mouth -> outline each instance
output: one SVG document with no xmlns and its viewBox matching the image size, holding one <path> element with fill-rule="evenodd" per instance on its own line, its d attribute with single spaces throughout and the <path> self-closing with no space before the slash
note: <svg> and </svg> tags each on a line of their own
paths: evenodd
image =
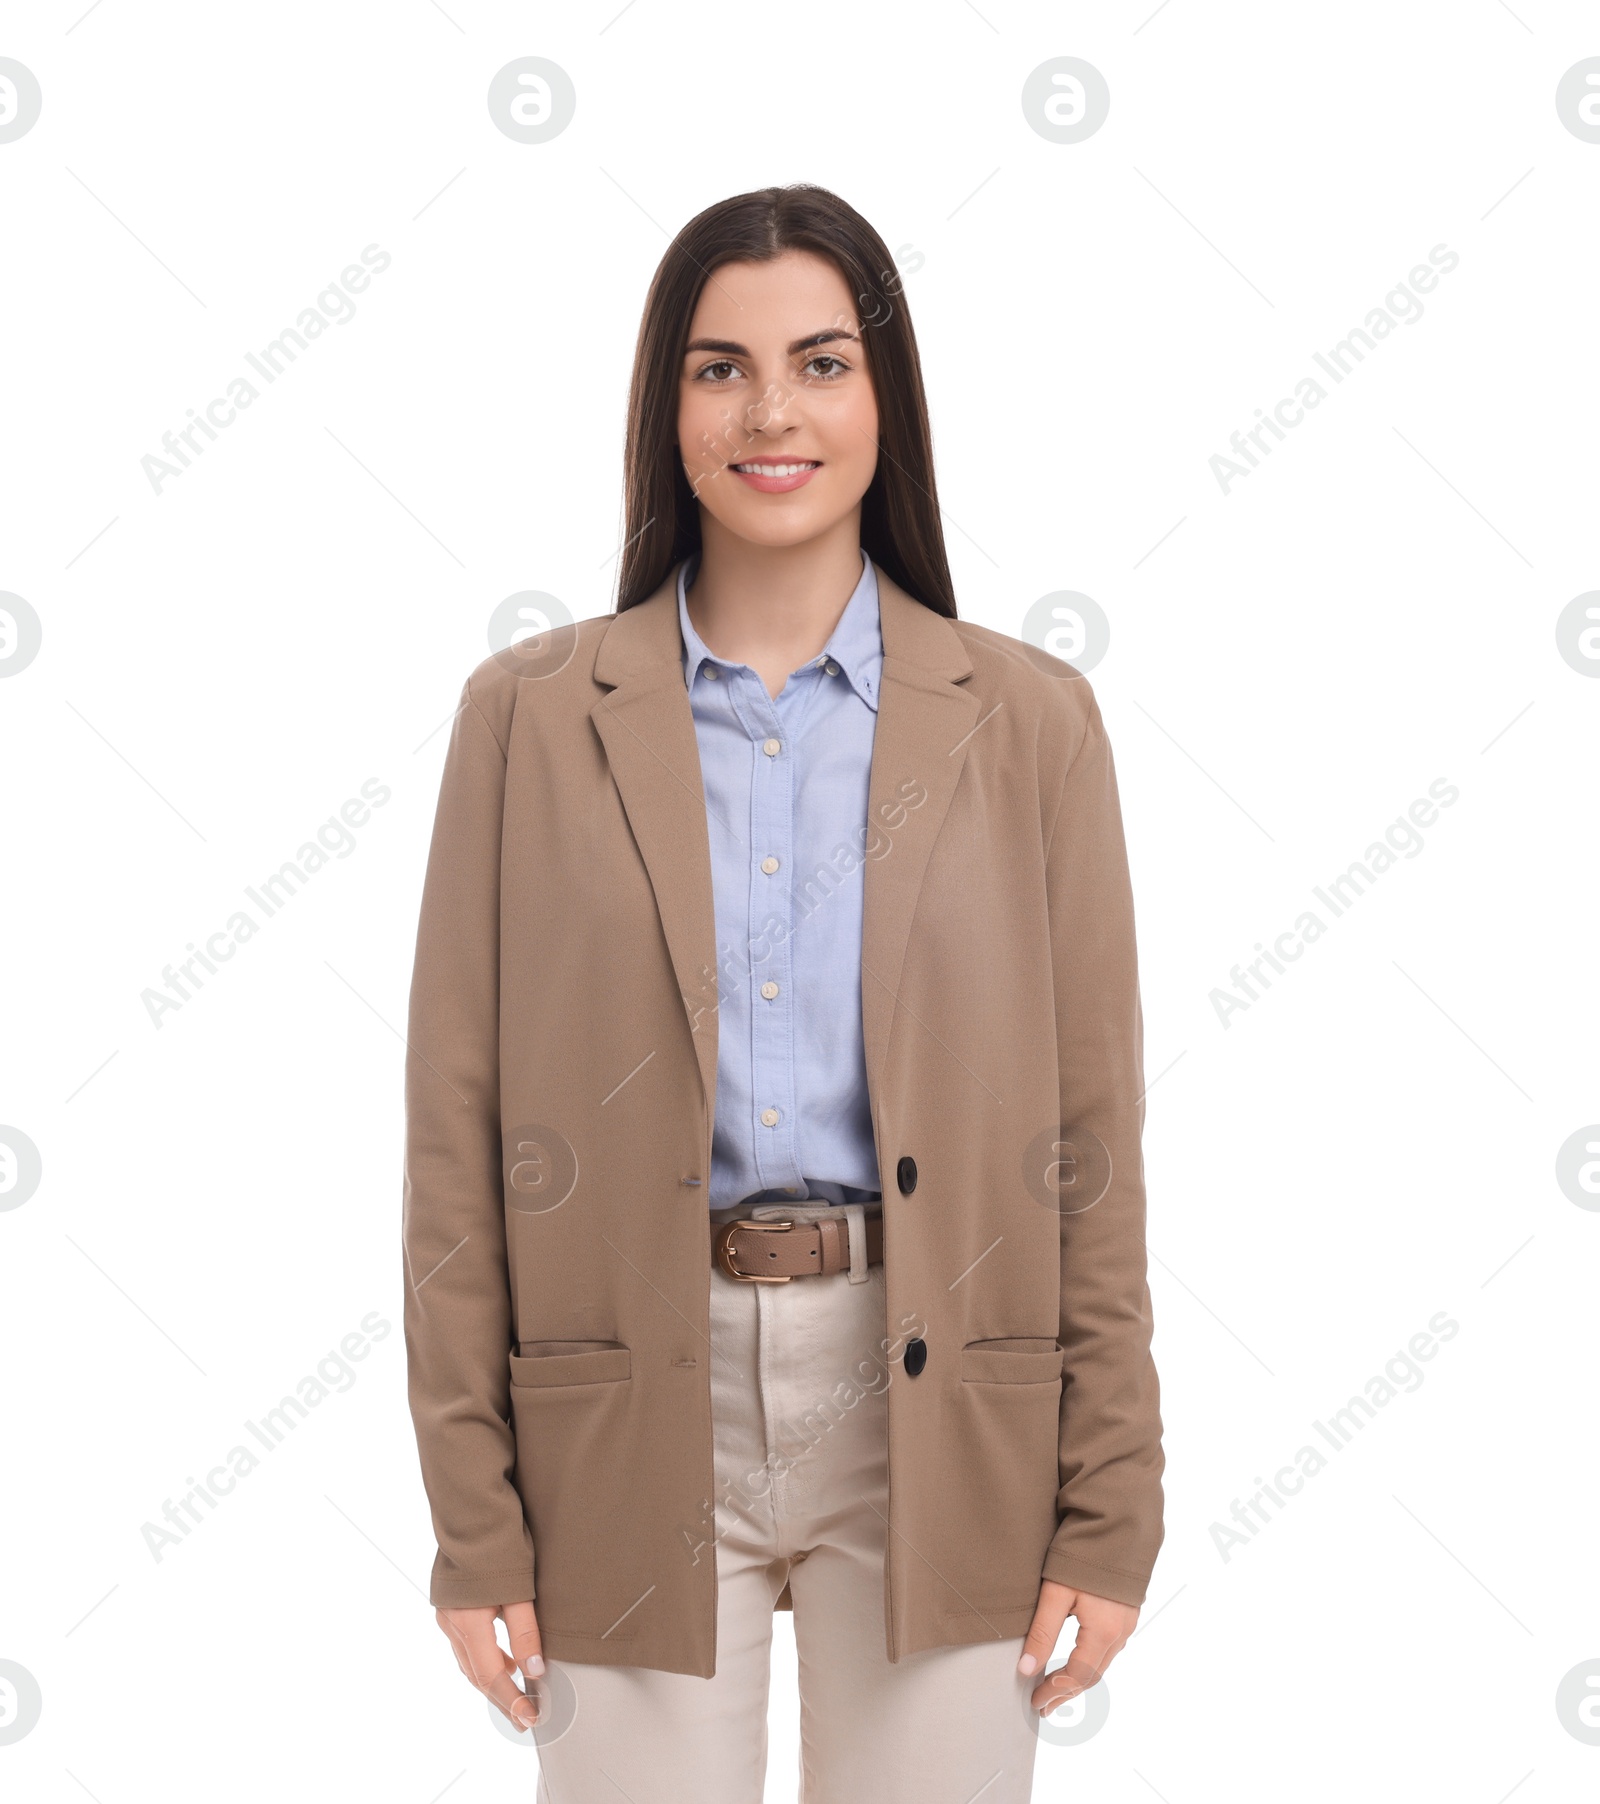
<svg viewBox="0 0 1600 1804">
<path fill-rule="evenodd" d="M 756 490 L 772 493 L 787 492 L 803 486 L 821 466 L 820 460 L 769 460 L 749 460 L 730 465 L 731 471 Z"/>
</svg>

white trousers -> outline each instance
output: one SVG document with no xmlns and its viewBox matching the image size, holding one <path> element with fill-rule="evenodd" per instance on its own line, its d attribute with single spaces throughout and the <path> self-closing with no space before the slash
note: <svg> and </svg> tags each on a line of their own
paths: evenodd
<svg viewBox="0 0 1600 1804">
<path fill-rule="evenodd" d="M 908 1379 L 888 1360 L 884 1274 L 880 1263 L 860 1275 L 805 1276 L 783 1284 L 743 1283 L 713 1269 L 711 1311 L 718 1612 L 716 1673 L 709 1679 L 645 1669 L 550 1661 L 550 1693 L 561 1705 L 535 1734 L 540 1764 L 539 1804 L 762 1804 L 768 1744 L 769 1662 L 775 1600 L 789 1581 L 798 1654 L 801 1804 L 1028 1804 L 1037 1740 L 1028 1694 L 1037 1681 L 1017 1674 L 1022 1638 L 927 1650 L 889 1664 L 885 1648 L 884 1553 L 887 1528 L 887 1386 Z M 803 1202 L 714 1211 L 710 1220 L 858 1213 Z"/>
</svg>

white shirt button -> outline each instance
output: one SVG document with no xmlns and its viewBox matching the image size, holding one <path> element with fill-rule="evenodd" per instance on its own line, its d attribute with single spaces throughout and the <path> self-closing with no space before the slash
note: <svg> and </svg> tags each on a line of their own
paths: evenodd
<svg viewBox="0 0 1600 1804">
<path fill-rule="evenodd" d="M 761 861 L 760 867 L 763 872 L 770 875 L 778 871 L 780 862 L 777 857 L 770 855 Z"/>
<path fill-rule="evenodd" d="M 761 993 L 763 997 L 770 1000 L 776 997 L 779 993 L 779 985 L 775 982 L 769 980 L 761 985 Z"/>
<path fill-rule="evenodd" d="M 839 673 L 839 666 L 834 662 L 830 660 L 825 667 L 827 674 L 831 675 L 835 675 Z"/>
<path fill-rule="evenodd" d="M 777 1109 L 769 1108 L 762 1111 L 761 1120 L 765 1126 L 773 1126 L 778 1122 L 779 1116 Z"/>
<path fill-rule="evenodd" d="M 770 757 L 776 756 L 780 750 L 780 741 L 776 738 L 769 738 L 762 743 L 762 751 Z"/>
<path fill-rule="evenodd" d="M 717 680 L 719 675 L 718 671 L 714 665 L 707 663 L 702 666 L 702 674 L 707 678 L 711 680 Z"/>
</svg>

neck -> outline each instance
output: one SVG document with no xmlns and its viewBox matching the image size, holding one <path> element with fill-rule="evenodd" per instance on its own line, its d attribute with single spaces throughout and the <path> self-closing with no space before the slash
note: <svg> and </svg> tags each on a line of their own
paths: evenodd
<svg viewBox="0 0 1600 1804">
<path fill-rule="evenodd" d="M 701 509 L 702 551 L 685 600 L 691 621 L 709 650 L 719 657 L 763 671 L 791 672 L 823 650 L 859 581 L 863 571 L 859 508 L 819 536 L 796 545 L 766 546 L 735 536 Z"/>
</svg>

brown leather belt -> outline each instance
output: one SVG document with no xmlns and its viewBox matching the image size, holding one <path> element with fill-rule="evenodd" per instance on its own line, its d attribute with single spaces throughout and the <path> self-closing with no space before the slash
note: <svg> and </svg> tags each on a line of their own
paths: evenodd
<svg viewBox="0 0 1600 1804">
<path fill-rule="evenodd" d="M 795 1276 L 835 1274 L 850 1269 L 849 1223 L 842 1214 L 809 1221 L 735 1219 L 719 1225 L 712 1234 L 712 1259 L 729 1277 L 748 1282 L 784 1282 Z M 882 1263 L 883 1225 L 881 1208 L 869 1211 L 865 1217 L 868 1264 Z"/>
</svg>

